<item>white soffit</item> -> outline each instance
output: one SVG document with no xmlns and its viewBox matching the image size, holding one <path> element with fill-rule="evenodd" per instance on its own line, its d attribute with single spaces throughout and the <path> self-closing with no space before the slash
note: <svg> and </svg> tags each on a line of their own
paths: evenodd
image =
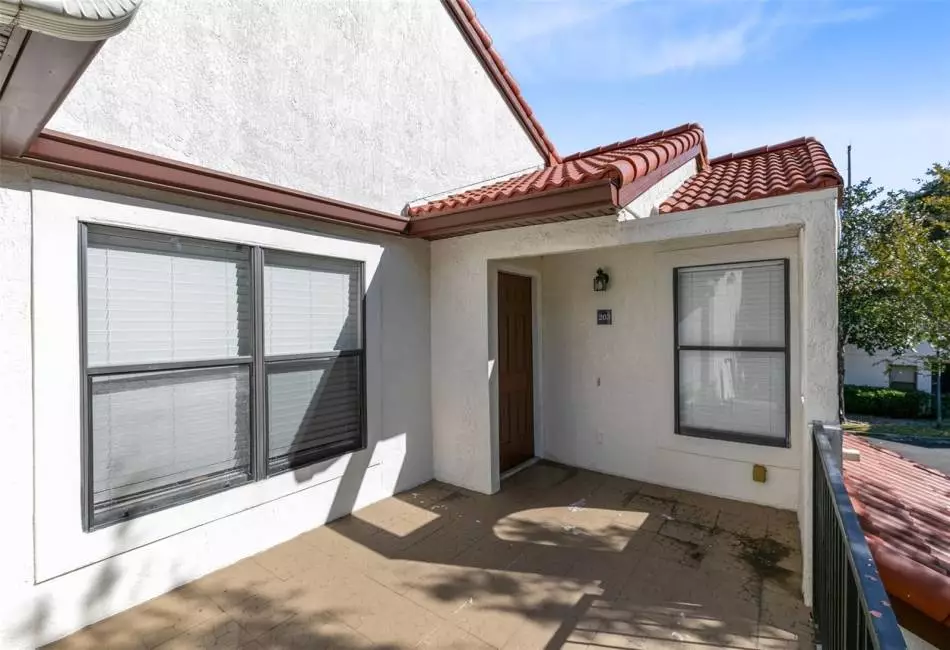
<svg viewBox="0 0 950 650">
<path fill-rule="evenodd" d="M 142 0 L 0 0 L 0 26 L 14 25 L 26 29 L 62 39 L 80 41 L 96 41 L 103 40 L 122 31 L 132 19 Z"/>
</svg>

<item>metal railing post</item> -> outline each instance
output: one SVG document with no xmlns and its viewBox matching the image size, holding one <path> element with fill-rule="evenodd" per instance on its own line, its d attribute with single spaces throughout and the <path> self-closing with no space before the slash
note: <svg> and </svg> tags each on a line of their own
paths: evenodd
<svg viewBox="0 0 950 650">
<path fill-rule="evenodd" d="M 813 440 L 812 512 L 813 612 L 822 648 L 828 650 L 906 650 L 905 642 L 844 483 L 842 464 L 842 432 L 840 427 L 814 421 L 811 425 Z"/>
</svg>

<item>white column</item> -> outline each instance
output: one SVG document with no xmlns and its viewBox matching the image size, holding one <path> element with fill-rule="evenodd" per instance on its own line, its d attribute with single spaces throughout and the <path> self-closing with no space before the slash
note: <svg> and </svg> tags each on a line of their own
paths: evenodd
<svg viewBox="0 0 950 650">
<path fill-rule="evenodd" d="M 814 420 L 832 423 L 837 421 L 837 329 L 838 321 L 837 298 L 837 201 L 832 198 L 809 203 L 806 208 L 805 225 L 800 238 L 802 266 L 802 323 L 802 392 L 805 425 Z M 803 594 L 806 604 L 812 605 L 812 456 L 811 431 L 805 431 L 803 437 L 800 505 L 798 514 L 801 531 L 803 566 Z"/>
<path fill-rule="evenodd" d="M 476 248 L 467 246 L 464 239 L 450 239 L 434 242 L 431 249 L 431 365 L 434 474 L 438 480 L 487 494 L 493 491 L 493 463 L 490 418 L 488 323 L 488 284 L 487 261 Z"/>
<path fill-rule="evenodd" d="M 0 398 L 4 407 L 0 411 L 0 427 L 4 440 L 4 454 L 9 460 L 0 476 L 0 493 L 4 494 L 4 547 L 0 559 L 0 648 L 30 647 L 33 585 L 33 443 L 31 284 L 31 181 L 26 167 L 0 161 Z"/>
</svg>

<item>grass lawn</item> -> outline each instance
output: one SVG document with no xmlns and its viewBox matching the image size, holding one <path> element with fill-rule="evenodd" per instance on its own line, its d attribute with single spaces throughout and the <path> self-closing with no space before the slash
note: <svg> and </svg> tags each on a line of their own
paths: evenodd
<svg viewBox="0 0 950 650">
<path fill-rule="evenodd" d="M 892 419 L 877 417 L 856 415 L 848 417 L 848 421 L 842 425 L 844 430 L 857 435 L 876 434 L 884 434 L 908 436 L 945 437 L 950 438 L 950 420 L 945 420 L 943 429 L 935 429 L 933 420 L 918 420 Z"/>
</svg>

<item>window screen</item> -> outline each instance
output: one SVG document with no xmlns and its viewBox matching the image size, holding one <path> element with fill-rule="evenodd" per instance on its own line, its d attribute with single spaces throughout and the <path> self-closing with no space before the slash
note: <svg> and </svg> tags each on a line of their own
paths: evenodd
<svg viewBox="0 0 950 650">
<path fill-rule="evenodd" d="M 788 331 L 787 260 L 676 269 L 674 273 L 676 345 L 676 432 L 682 434 L 785 446 L 788 439 L 789 394 L 788 387 Z"/>
<path fill-rule="evenodd" d="M 87 530 L 174 505 L 363 446 L 362 263 L 271 251 L 260 248 L 99 226 L 84 226 L 83 266 L 84 404 L 84 524 Z"/>
</svg>

